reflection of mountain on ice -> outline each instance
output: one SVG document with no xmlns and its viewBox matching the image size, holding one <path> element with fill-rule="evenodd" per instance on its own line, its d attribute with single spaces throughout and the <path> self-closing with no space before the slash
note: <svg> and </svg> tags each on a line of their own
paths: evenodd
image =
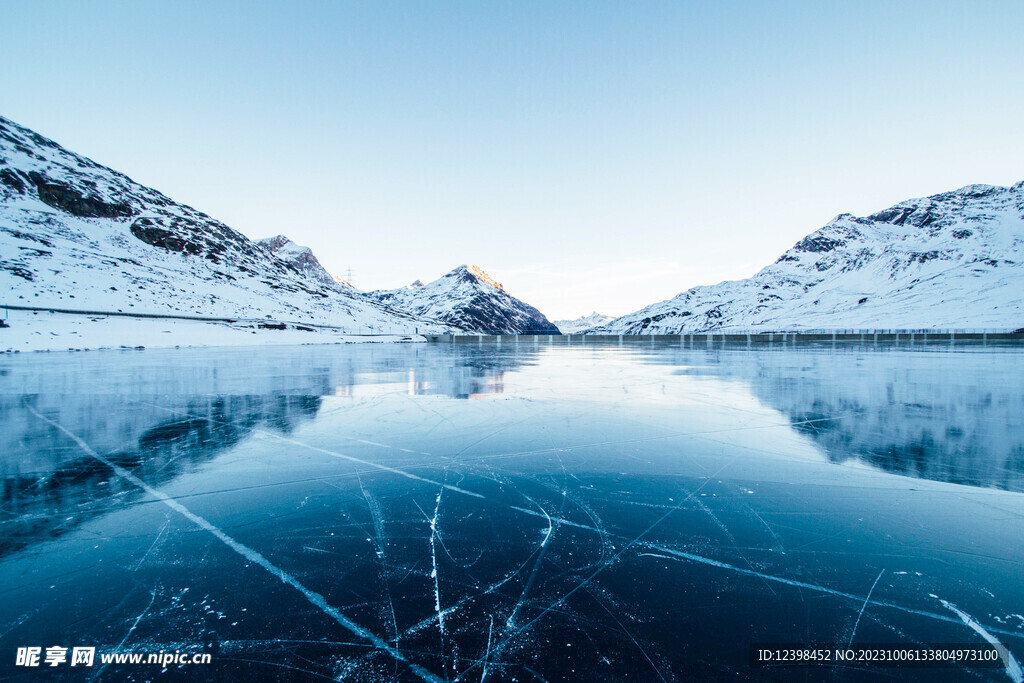
<svg viewBox="0 0 1024 683">
<path fill-rule="evenodd" d="M 259 354 L 233 349 L 151 351 L 113 355 L 28 357 L 4 369 L 7 393 L 0 393 L 0 414 L 4 415 L 5 429 L 0 432 L 0 497 L 6 502 L 0 518 L 5 530 L 0 556 L 68 530 L 108 510 L 112 499 L 133 500 L 142 493 L 82 452 L 68 438 L 34 415 L 32 409 L 62 425 L 106 458 L 158 486 L 204 465 L 262 429 L 286 435 L 319 414 L 325 396 L 371 396 L 385 394 L 441 395 L 456 398 L 473 398 L 503 391 L 503 374 L 528 362 L 528 357 L 497 354 L 490 350 L 376 345 L 342 351 L 317 346 L 262 350 Z M 105 378 L 103 385 L 95 385 L 97 375 Z"/>
<path fill-rule="evenodd" d="M 752 392 L 762 403 L 785 414 L 797 430 L 813 438 L 831 460 L 840 463 L 854 460 L 897 474 L 961 484 L 1024 491 L 1024 392 L 1020 391 L 1022 377 L 1019 354 L 988 349 L 983 353 L 959 352 L 954 355 L 941 351 L 773 351 L 754 354 L 740 351 L 721 356 L 721 364 L 713 367 L 749 382 Z"/>
<path fill-rule="evenodd" d="M 80 455 L 61 447 L 39 448 L 40 443 L 54 441 L 53 432 L 24 406 L 22 395 L 39 411 L 68 428 L 100 453 L 114 453 L 128 445 L 141 443 L 152 430 L 175 424 L 189 415 L 291 431 L 297 421 L 316 414 L 319 397 L 360 394 L 404 393 L 438 395 L 459 398 L 501 391 L 504 373 L 530 363 L 529 353 L 499 353 L 492 349 L 437 346 L 375 345 L 371 348 L 293 347 L 263 349 L 258 355 L 244 349 L 156 350 L 138 353 L 25 357 L 5 369 L 7 393 L 0 393 L 0 411 L 5 415 L 5 429 L 0 432 L 0 451 L 5 452 L 3 476 L 17 476 L 17 472 L 52 473 Z M 114 410 L 127 402 L 132 405 L 132 411 Z M 104 377 L 104 383 L 96 385 L 96 376 Z"/>
<path fill-rule="evenodd" d="M 319 412 L 321 397 L 304 395 L 137 397 L 131 411 L 123 410 L 125 399 L 114 394 L 98 396 L 47 394 L 22 398 L 0 394 L 0 412 L 5 415 L 5 429 L 0 439 L 0 448 L 5 453 L 0 478 L 5 509 L 0 517 L 6 532 L 0 546 L 0 557 L 36 541 L 61 534 L 108 510 L 112 498 L 124 503 L 146 495 L 78 448 L 70 439 L 33 415 L 28 406 L 68 429 L 109 461 L 137 474 L 154 487 L 195 469 L 249 437 L 258 428 L 287 433 Z"/>
</svg>

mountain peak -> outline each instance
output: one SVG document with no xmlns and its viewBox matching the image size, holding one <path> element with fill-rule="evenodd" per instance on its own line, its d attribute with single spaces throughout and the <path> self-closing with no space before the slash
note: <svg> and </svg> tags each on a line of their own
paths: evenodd
<svg viewBox="0 0 1024 683">
<path fill-rule="evenodd" d="M 368 296 L 397 309 L 436 319 L 461 327 L 466 330 L 488 334 L 559 334 L 558 329 L 538 310 L 509 294 L 502 285 L 477 266 L 464 264 L 425 285 L 419 281 L 399 289 L 368 292 Z"/>
<path fill-rule="evenodd" d="M 284 234 L 279 234 L 273 237 L 257 240 L 257 243 L 263 246 L 276 255 L 282 258 L 313 252 L 310 248 L 297 244 Z"/>
<path fill-rule="evenodd" d="M 275 256 L 291 266 L 298 272 L 328 287 L 335 287 L 339 282 L 346 287 L 352 287 L 349 283 L 332 276 L 326 271 L 314 254 L 311 248 L 297 244 L 285 235 L 280 234 L 274 237 L 262 239 L 257 242 Z"/>
<path fill-rule="evenodd" d="M 448 273 L 445 277 L 453 277 L 468 281 L 476 281 L 499 290 L 505 291 L 503 285 L 495 280 L 482 269 L 478 266 L 467 264 L 463 264 Z"/>
</svg>

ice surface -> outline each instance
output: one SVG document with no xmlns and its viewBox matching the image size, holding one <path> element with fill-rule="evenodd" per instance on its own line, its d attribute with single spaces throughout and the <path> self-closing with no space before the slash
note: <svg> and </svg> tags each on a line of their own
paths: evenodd
<svg viewBox="0 0 1024 683">
<path fill-rule="evenodd" d="M 1019 662 L 1024 654 L 1024 420 L 1024 351 L 990 346 L 736 348 L 530 343 L 515 345 L 393 345 L 66 353 L 0 357 L 0 592 L 0 677 L 17 673 L 12 652 L 18 646 L 96 646 L 98 651 L 209 651 L 215 662 L 200 676 L 366 680 L 682 680 L 693 676 L 762 678 L 746 664 L 750 642 L 1002 642 Z M 109 665 L 102 679 L 157 678 L 160 668 Z M 1010 667 L 973 671 L 984 679 L 1006 680 Z M 964 669 L 943 674 L 975 679 Z"/>
</svg>

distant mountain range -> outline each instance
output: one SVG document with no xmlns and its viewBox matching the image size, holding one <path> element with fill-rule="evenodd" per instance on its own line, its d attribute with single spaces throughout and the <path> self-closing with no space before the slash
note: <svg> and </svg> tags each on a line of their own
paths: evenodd
<svg viewBox="0 0 1024 683">
<path fill-rule="evenodd" d="M 392 290 L 379 290 L 362 294 L 369 298 L 410 314 L 447 322 L 467 332 L 494 334 L 558 334 L 560 328 L 552 324 L 537 310 L 507 293 L 503 286 L 478 267 L 463 265 L 427 285 L 418 280 L 403 288 Z M 309 248 L 297 244 L 283 234 L 257 241 L 276 256 L 294 267 L 307 278 L 320 284 L 347 292 L 358 292 L 351 285 L 329 274 Z M 600 320 L 591 316 L 587 328 L 612 319 L 602 315 Z"/>
<path fill-rule="evenodd" d="M 692 288 L 672 298 L 591 329 L 594 333 L 667 334 L 750 329 L 778 330 L 868 328 L 1021 328 L 1024 324 L 1024 185 L 1024 181 L 1009 187 L 974 185 L 920 199 L 908 200 L 864 218 L 842 214 L 803 239 L 751 278 Z"/>
<path fill-rule="evenodd" d="M 560 320 L 552 322 L 565 334 L 577 334 L 598 326 L 603 325 L 612 321 L 615 317 L 593 312 L 592 314 L 571 320 Z"/>
<path fill-rule="evenodd" d="M 560 334 L 560 330 L 535 308 L 510 295 L 503 286 L 476 266 L 462 265 L 436 280 L 425 285 L 418 280 L 403 288 L 369 292 L 367 296 L 393 307 L 413 314 L 443 321 L 470 331 L 489 334 Z"/>
<path fill-rule="evenodd" d="M 269 318 L 339 326 L 362 332 L 390 331 L 399 333 L 452 331 L 450 326 L 391 308 L 322 276 L 315 257 L 279 237 L 259 245 L 202 212 L 175 201 L 7 119 L 0 117 L 0 286 L 5 304 L 73 309 L 241 318 Z"/>
<path fill-rule="evenodd" d="M 479 267 L 462 265 L 427 285 L 417 281 L 404 288 L 363 293 L 327 273 L 309 248 L 301 247 L 282 235 L 254 242 L 206 214 L 171 199 L 0 116 L 0 283 L 6 304 L 83 310 L 285 320 L 343 327 L 362 332 L 429 333 L 460 331 L 497 334 L 551 334 L 566 333 L 661 334 L 755 329 L 776 330 L 867 328 L 1021 328 L 1024 324 L 1024 182 L 1008 187 L 977 185 L 901 203 L 864 218 L 843 213 L 803 239 L 751 278 L 692 288 L 675 297 L 614 320 L 597 314 L 554 324 L 535 308 L 511 295 Z"/>
</svg>

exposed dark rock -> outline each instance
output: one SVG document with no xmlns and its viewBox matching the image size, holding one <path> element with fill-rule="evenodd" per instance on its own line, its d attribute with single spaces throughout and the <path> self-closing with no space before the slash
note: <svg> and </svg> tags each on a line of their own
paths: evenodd
<svg viewBox="0 0 1024 683">
<path fill-rule="evenodd" d="M 201 252 L 200 246 L 187 240 L 180 234 L 161 226 L 153 220 L 148 218 L 140 218 L 131 225 L 130 230 L 133 235 L 145 243 L 172 251 L 184 253 L 197 254 Z"/>
<path fill-rule="evenodd" d="M 935 213 L 930 209 L 926 209 L 921 215 L 913 217 L 912 224 L 921 227 L 927 227 L 936 224 L 938 219 Z"/>
<path fill-rule="evenodd" d="M 52 248 L 55 245 L 50 241 L 37 235 L 26 233 L 10 228 L 1 228 L 17 239 L 36 242 Z"/>
<path fill-rule="evenodd" d="M 25 183 L 15 170 L 6 168 L 0 171 L 0 182 L 10 187 L 20 194 L 24 194 L 25 190 Z"/>
<path fill-rule="evenodd" d="M 6 270 L 11 273 L 28 281 L 33 281 L 34 279 L 33 272 L 26 268 L 17 264 L 3 261 L 0 261 L 0 269 Z"/>
<path fill-rule="evenodd" d="M 822 236 L 814 237 L 809 236 L 796 244 L 795 249 L 802 251 L 818 253 L 830 251 L 838 247 L 845 246 L 846 243 L 842 240 Z"/>
<path fill-rule="evenodd" d="M 925 206 L 893 207 L 876 213 L 869 216 L 873 220 L 898 225 L 907 224 L 922 228 L 942 225 L 945 221 L 940 218 L 940 213 L 933 204 Z"/>
<path fill-rule="evenodd" d="M 869 216 L 870 219 L 876 221 L 890 223 L 897 225 L 902 225 L 910 215 L 914 212 L 915 208 L 901 207 L 891 207 L 891 208 L 878 212 Z"/>
<path fill-rule="evenodd" d="M 29 179 L 35 184 L 40 200 L 54 208 L 79 217 L 121 218 L 133 216 L 134 212 L 129 204 L 123 202 L 117 203 L 108 203 L 96 197 L 86 196 L 70 185 L 47 178 L 35 170 L 29 173 Z"/>
</svg>

